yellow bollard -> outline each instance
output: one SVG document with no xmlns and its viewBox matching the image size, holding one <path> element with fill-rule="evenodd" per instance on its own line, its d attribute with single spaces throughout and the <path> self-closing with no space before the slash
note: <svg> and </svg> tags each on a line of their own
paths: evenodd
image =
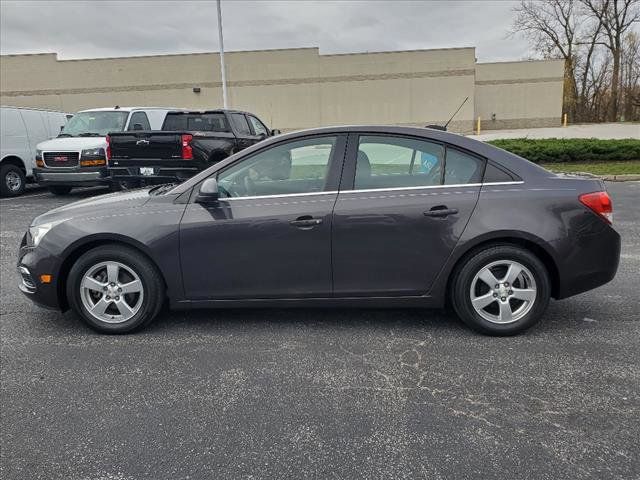
<svg viewBox="0 0 640 480">
<path fill-rule="evenodd" d="M 478 116 L 477 121 L 477 127 L 476 129 L 477 135 L 480 135 L 481 129 L 481 118 L 482 117 Z"/>
<path fill-rule="evenodd" d="M 567 113 L 564 113 L 563 118 L 563 127 L 567 127 Z"/>
</svg>

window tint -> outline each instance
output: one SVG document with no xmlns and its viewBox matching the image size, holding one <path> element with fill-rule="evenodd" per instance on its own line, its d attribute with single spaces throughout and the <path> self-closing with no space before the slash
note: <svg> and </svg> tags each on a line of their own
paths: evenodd
<svg viewBox="0 0 640 480">
<path fill-rule="evenodd" d="M 354 187 L 356 189 L 431 186 L 440 184 L 444 155 L 444 147 L 438 144 L 426 141 L 408 138 L 379 136 L 360 136 L 358 149 Z"/>
<path fill-rule="evenodd" d="M 485 172 L 483 181 L 486 183 L 493 182 L 507 182 L 515 180 L 510 174 L 489 163 L 488 162 Z"/>
<path fill-rule="evenodd" d="M 266 127 L 256 118 L 250 115 L 248 117 L 251 124 L 256 135 L 260 135 L 262 134 L 266 136 L 268 136 L 268 131 Z"/>
<path fill-rule="evenodd" d="M 245 135 L 252 135 L 250 130 L 249 125 L 244 115 L 239 113 L 233 113 L 229 115 L 236 129 L 240 134 Z"/>
<path fill-rule="evenodd" d="M 193 131 L 228 132 L 229 130 L 225 117 L 223 113 L 209 113 L 203 114 L 195 113 L 191 114 L 179 113 L 173 114 L 169 113 L 166 118 L 162 130 L 169 131 Z"/>
<path fill-rule="evenodd" d="M 478 183 L 481 181 L 483 170 L 483 160 L 452 148 L 447 148 L 444 184 L 447 185 L 459 184 Z"/>
<path fill-rule="evenodd" d="M 336 145 L 337 137 L 322 137 L 291 142 L 275 146 L 233 165 L 219 174 L 218 181 L 221 197 L 239 197 L 263 195 L 275 195 L 319 192 L 324 189 L 329 163 Z"/>
<path fill-rule="evenodd" d="M 147 116 L 144 112 L 134 112 L 131 116 L 128 127 L 128 131 L 134 130 L 135 125 L 138 124 L 142 126 L 142 130 L 151 130 L 151 128 Z"/>
</svg>

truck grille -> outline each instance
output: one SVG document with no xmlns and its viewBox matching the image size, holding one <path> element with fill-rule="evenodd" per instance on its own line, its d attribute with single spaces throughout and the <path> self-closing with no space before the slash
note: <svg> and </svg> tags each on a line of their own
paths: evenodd
<svg viewBox="0 0 640 480">
<path fill-rule="evenodd" d="M 43 159 L 46 166 L 51 168 L 62 167 L 73 167 L 78 165 L 79 156 L 79 152 L 43 152 Z"/>
</svg>

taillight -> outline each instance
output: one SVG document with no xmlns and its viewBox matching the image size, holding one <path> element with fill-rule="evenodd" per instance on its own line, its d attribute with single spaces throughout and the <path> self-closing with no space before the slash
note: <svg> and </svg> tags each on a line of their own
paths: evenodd
<svg viewBox="0 0 640 480">
<path fill-rule="evenodd" d="M 106 160 L 109 160 L 111 157 L 110 137 L 108 134 L 106 137 L 106 145 L 107 143 L 106 150 Z"/>
<path fill-rule="evenodd" d="M 193 159 L 193 151 L 191 146 L 190 143 L 193 137 L 191 134 L 184 134 L 181 136 L 182 146 L 182 159 Z"/>
<path fill-rule="evenodd" d="M 583 204 L 606 220 L 610 225 L 613 221 L 613 205 L 610 197 L 607 192 L 603 191 L 596 192 L 580 195 L 579 200 Z"/>
</svg>

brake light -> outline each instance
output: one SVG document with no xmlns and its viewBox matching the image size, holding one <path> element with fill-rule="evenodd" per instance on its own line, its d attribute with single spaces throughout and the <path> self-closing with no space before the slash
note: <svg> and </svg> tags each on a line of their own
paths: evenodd
<svg viewBox="0 0 640 480">
<path fill-rule="evenodd" d="M 182 146 L 182 159 L 193 159 L 193 151 L 191 146 L 190 143 L 193 137 L 191 134 L 184 134 L 181 136 Z"/>
<path fill-rule="evenodd" d="M 109 160 L 111 157 L 110 137 L 108 134 L 106 137 L 106 145 L 107 143 L 106 150 L 106 160 Z"/>
<path fill-rule="evenodd" d="M 579 200 L 583 204 L 606 220 L 609 224 L 613 224 L 613 205 L 610 197 L 607 192 L 603 191 L 596 192 L 580 195 Z"/>
</svg>

